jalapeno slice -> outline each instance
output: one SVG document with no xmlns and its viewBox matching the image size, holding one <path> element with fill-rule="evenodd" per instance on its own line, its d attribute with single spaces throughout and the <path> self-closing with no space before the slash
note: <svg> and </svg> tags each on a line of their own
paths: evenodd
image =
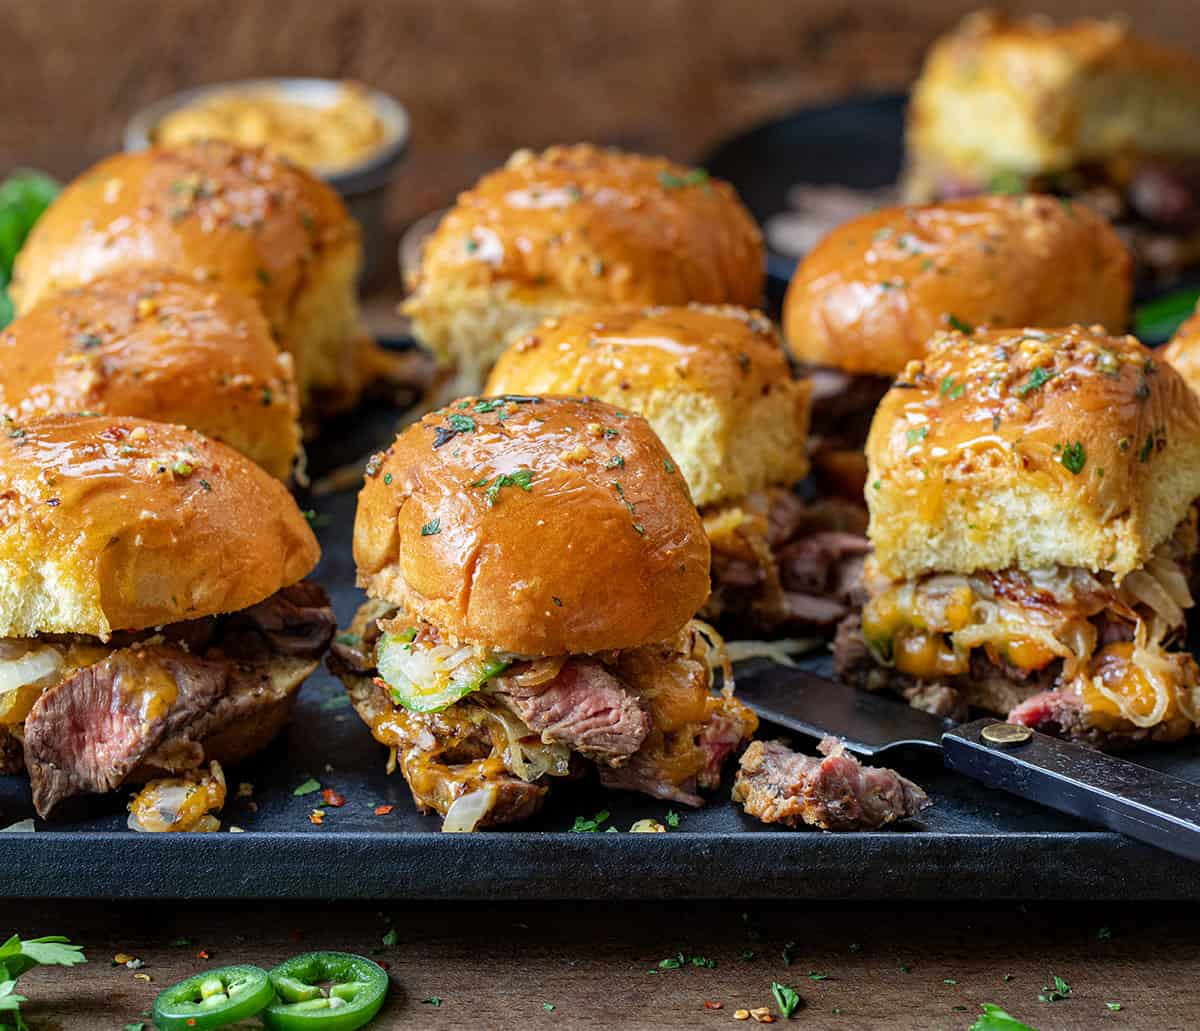
<svg viewBox="0 0 1200 1031">
<path fill-rule="evenodd" d="M 279 999 L 258 1015 L 266 1027 L 278 1031 L 351 1031 L 367 1024 L 377 1015 L 385 1000 L 389 985 L 388 975 L 380 966 L 369 959 L 354 954 L 334 952 L 313 952 L 291 958 L 270 971 L 269 978 Z"/>
<path fill-rule="evenodd" d="M 234 965 L 203 972 L 167 988 L 156 997 L 151 1018 L 159 1031 L 204 1031 L 223 1027 L 259 1014 L 275 999 L 275 991 L 267 972 L 254 965 Z"/>
</svg>

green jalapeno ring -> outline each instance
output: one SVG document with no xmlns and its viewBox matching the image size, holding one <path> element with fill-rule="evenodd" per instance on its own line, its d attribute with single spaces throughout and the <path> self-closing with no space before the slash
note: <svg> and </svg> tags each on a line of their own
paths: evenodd
<svg viewBox="0 0 1200 1031">
<path fill-rule="evenodd" d="M 151 1018 L 159 1031 L 211 1031 L 257 1015 L 275 999 L 275 991 L 267 972 L 258 966 L 243 964 L 220 968 L 195 975 L 167 988 L 156 997 Z"/>
<path fill-rule="evenodd" d="M 333 952 L 313 952 L 294 957 L 272 969 L 268 976 L 279 999 L 259 1014 L 263 1023 L 273 1031 L 352 1031 L 369 1023 L 384 1005 L 389 985 L 388 974 L 372 960 L 354 954 Z"/>
</svg>

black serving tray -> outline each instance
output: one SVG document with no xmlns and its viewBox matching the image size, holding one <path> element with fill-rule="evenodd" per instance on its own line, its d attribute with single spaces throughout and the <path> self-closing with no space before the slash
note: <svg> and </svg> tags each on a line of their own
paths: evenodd
<svg viewBox="0 0 1200 1031">
<path fill-rule="evenodd" d="M 679 809 L 679 826 L 664 834 L 625 834 L 636 819 L 666 817 L 668 805 L 587 783 L 559 786 L 545 811 L 523 829 L 443 836 L 438 817 L 417 814 L 402 778 L 384 774 L 386 756 L 348 706 L 339 682 L 323 670 L 304 685 L 293 721 L 281 739 L 253 762 L 227 772 L 232 791 L 222 819 L 245 833 L 145 835 L 125 831 L 125 794 L 86 802 L 70 818 L 37 824 L 36 833 L 0 833 L 0 882 L 7 897 L 190 898 L 600 899 L 724 898 L 881 899 L 1200 899 L 1200 867 L 965 781 L 935 765 L 906 767 L 936 801 L 923 818 L 885 832 L 839 834 L 771 829 L 745 817 L 729 800 L 728 784 L 703 811 Z M 300 501 L 315 510 L 324 556 L 314 575 L 329 591 L 343 626 L 360 603 L 350 550 L 356 491 Z M 395 409 L 371 407 L 333 425 L 309 449 L 316 476 L 389 442 L 400 414 Z M 25 777 L 0 777 L 0 827 L 33 815 Z M 1188 745 L 1145 755 L 1144 762 L 1186 778 L 1200 779 L 1200 746 Z M 311 777 L 345 797 L 345 806 L 326 809 L 322 826 L 308 821 L 320 793 L 296 797 L 292 791 Z M 574 818 L 602 810 L 621 833 L 571 833 Z M 234 798 L 240 780 L 254 784 L 252 800 Z M 374 815 L 380 804 L 395 807 L 389 815 Z M 808 662 L 827 666 L 827 655 Z"/>
</svg>

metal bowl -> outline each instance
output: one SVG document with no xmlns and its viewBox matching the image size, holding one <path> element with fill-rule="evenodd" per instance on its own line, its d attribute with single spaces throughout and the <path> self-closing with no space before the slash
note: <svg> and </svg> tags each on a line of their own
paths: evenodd
<svg viewBox="0 0 1200 1031">
<path fill-rule="evenodd" d="M 333 186 L 343 198 L 351 214 L 362 226 L 364 250 L 364 279 L 369 281 L 387 258 L 388 243 L 384 223 L 386 194 L 410 141 L 410 118 L 405 108 L 392 97 L 378 90 L 364 87 L 364 93 L 383 126 L 384 135 L 380 145 L 359 163 L 331 170 L 312 168 L 312 172 Z M 268 92 L 317 107 L 330 107 L 345 87 L 345 82 L 330 79 L 278 77 L 223 82 L 182 91 L 155 102 L 134 115 L 124 129 L 123 142 L 125 151 L 140 151 L 152 145 L 154 129 L 167 115 L 215 94 Z"/>
</svg>

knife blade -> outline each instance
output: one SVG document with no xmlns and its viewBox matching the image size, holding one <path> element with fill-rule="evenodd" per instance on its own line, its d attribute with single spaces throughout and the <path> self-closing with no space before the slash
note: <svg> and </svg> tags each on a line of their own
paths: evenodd
<svg viewBox="0 0 1200 1031">
<path fill-rule="evenodd" d="M 811 738 L 831 736 L 841 739 L 850 751 L 873 760 L 892 759 L 906 753 L 940 751 L 945 765 L 965 777 L 1200 862 L 1200 786 L 1094 749 L 988 718 L 957 725 L 886 697 L 855 689 L 805 670 L 757 661 L 738 665 L 736 695 L 764 720 Z"/>
</svg>

